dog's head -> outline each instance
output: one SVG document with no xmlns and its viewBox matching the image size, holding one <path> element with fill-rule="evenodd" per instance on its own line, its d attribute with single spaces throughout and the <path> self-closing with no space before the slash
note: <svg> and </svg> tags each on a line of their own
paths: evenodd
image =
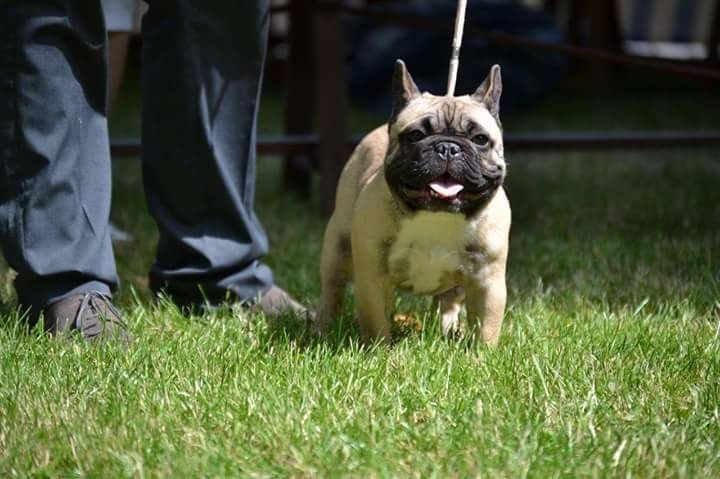
<svg viewBox="0 0 720 479">
<path fill-rule="evenodd" d="M 488 76 L 473 94 L 457 97 L 437 96 L 420 92 L 402 61 L 397 60 L 393 78 L 393 112 L 389 122 L 389 145 L 384 167 L 386 179 L 394 195 L 411 210 L 446 211 L 471 215 L 484 206 L 503 182 L 506 171 L 503 148 L 502 129 L 499 118 L 499 103 L 502 89 L 500 67 L 494 64 Z"/>
</svg>

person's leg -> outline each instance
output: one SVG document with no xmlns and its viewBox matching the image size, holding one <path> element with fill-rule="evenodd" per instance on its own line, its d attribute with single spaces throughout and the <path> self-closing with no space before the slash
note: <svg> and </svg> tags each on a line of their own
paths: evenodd
<svg viewBox="0 0 720 479">
<path fill-rule="evenodd" d="M 18 273 L 15 284 L 21 306 L 31 308 L 31 323 L 42 307 L 72 295 L 93 291 L 107 294 L 118 285 L 108 227 L 111 184 L 106 117 L 105 31 L 99 0 L 38 0 L 32 2 L 18 0 L 0 2 L 0 241 L 7 261 Z"/>
<path fill-rule="evenodd" d="M 160 235 L 156 261 L 150 272 L 151 287 L 155 290 L 163 289 L 179 304 L 217 303 L 229 296 L 241 300 L 253 298 L 269 290 L 273 283 L 272 271 L 259 260 L 268 250 L 267 238 L 253 210 L 255 171 L 255 141 L 256 119 L 266 42 L 269 8 L 267 0 L 246 0 L 235 2 L 209 2 L 205 0 L 151 0 L 149 9 L 143 20 L 143 156 L 145 187 L 150 210 L 158 224 Z"/>
</svg>

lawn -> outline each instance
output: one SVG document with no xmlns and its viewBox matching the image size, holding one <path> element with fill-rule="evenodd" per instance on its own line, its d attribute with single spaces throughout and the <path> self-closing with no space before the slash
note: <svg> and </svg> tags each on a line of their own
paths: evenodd
<svg viewBox="0 0 720 479">
<path fill-rule="evenodd" d="M 497 349 L 475 348 L 463 341 L 442 340 L 437 319 L 424 300 L 401 296 L 396 309 L 419 320 L 416 327 L 397 325 L 398 343 L 392 347 L 359 348 L 351 300 L 341 321 L 325 341 L 306 337 L 303 324 L 289 317 L 272 322 L 229 306 L 203 316 L 185 317 L 171 304 L 147 293 L 145 274 L 152 260 L 156 233 L 144 205 L 137 160 L 116 160 L 112 220 L 135 235 L 135 240 L 115 246 L 123 286 L 116 299 L 130 323 L 135 339 L 129 348 L 56 340 L 22 331 L 13 312 L 12 273 L 1 267 L 0 384 L 0 476 L 138 476 L 571 477 L 720 477 L 720 164 L 717 149 L 601 153 L 507 154 L 511 164 L 507 185 L 514 217 L 508 275 L 509 301 L 502 341 Z M 508 116 L 505 130 L 607 128 L 708 128 L 720 125 L 720 95 L 708 89 L 673 84 L 650 87 L 641 83 L 599 94 L 555 94 L 529 112 Z M 306 204 L 281 191 L 279 157 L 261 157 L 256 204 L 271 239 L 272 251 L 268 259 L 280 284 L 311 305 L 318 299 L 318 262 L 324 219 L 318 215 L 317 198 Z M 131 92 L 113 122 L 115 132 L 132 133 L 138 127 Z M 268 91 L 262 115 L 262 131 L 277 131 L 280 104 L 278 92 Z M 370 115 L 355 114 L 352 125 L 369 128 Z"/>
</svg>

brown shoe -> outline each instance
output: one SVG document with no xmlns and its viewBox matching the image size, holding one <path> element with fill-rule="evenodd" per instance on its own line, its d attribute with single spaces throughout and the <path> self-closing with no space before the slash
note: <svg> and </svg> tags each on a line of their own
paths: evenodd
<svg viewBox="0 0 720 479">
<path fill-rule="evenodd" d="M 89 293 L 74 295 L 50 304 L 43 309 L 45 329 L 53 335 L 74 331 L 78 331 L 85 340 L 92 341 L 109 339 L 130 340 L 126 325 L 123 321 L 119 312 L 112 303 L 109 296 L 99 292 L 89 292 Z"/>
<path fill-rule="evenodd" d="M 257 311 L 262 312 L 268 316 L 277 316 L 284 313 L 288 313 L 306 317 L 310 314 L 307 308 L 295 300 L 285 291 L 274 285 L 267 292 L 266 291 L 252 307 Z"/>
</svg>

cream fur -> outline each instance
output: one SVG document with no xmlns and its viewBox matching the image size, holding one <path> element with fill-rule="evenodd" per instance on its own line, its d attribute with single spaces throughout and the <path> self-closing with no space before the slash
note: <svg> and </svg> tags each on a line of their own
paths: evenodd
<svg viewBox="0 0 720 479">
<path fill-rule="evenodd" d="M 323 332 L 339 314 L 346 285 L 350 280 L 354 281 L 361 330 L 365 341 L 390 341 L 390 319 L 396 289 L 405 289 L 422 294 L 435 294 L 442 314 L 442 333 L 449 334 L 456 330 L 461 301 L 465 298 L 470 334 L 487 343 L 496 344 L 499 338 L 506 298 L 505 273 L 511 215 L 509 203 L 503 189 L 499 188 L 486 206 L 471 218 L 452 213 L 410 212 L 393 196 L 385 179 L 382 166 L 387 157 L 393 157 L 394 140 L 402 129 L 424 112 L 437 110 L 447 98 L 424 94 L 409 103 L 389 130 L 385 124 L 367 135 L 354 151 L 341 176 L 336 194 L 336 206 L 325 233 L 321 264 L 322 298 L 315 328 Z M 469 96 L 450 99 L 459 103 L 488 134 L 494 143 L 493 161 L 504 166 L 501 130 L 489 112 Z"/>
</svg>

